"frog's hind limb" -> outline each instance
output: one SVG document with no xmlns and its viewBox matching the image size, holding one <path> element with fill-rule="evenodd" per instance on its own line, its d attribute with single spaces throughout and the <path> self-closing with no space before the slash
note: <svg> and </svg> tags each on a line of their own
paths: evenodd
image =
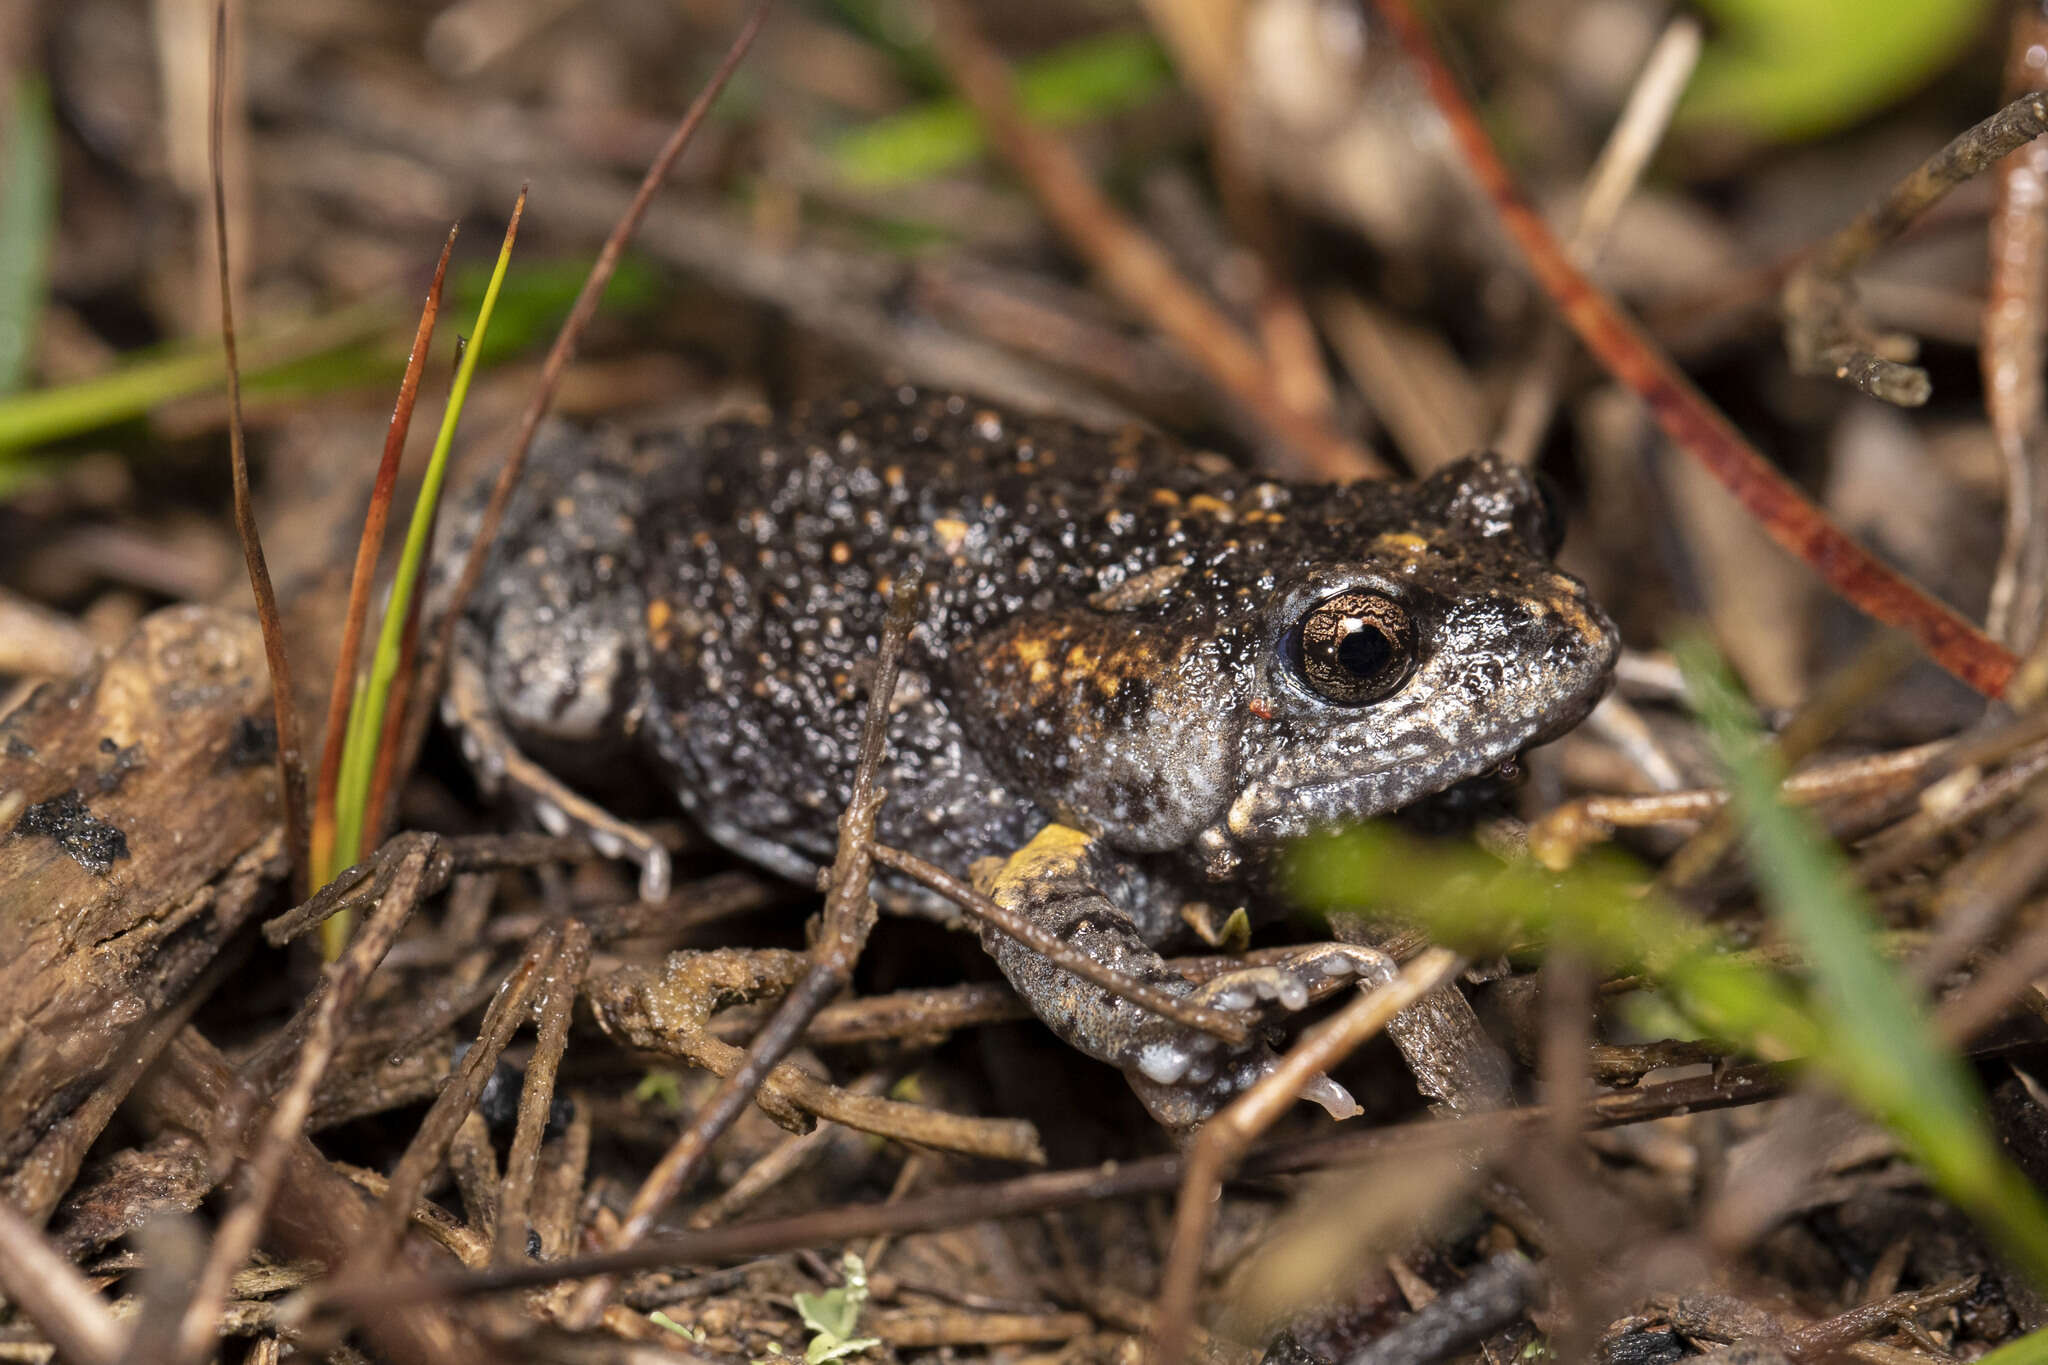
<svg viewBox="0 0 2048 1365">
<path fill-rule="evenodd" d="M 1083 831 L 1052 823 L 999 866 L 993 859 L 976 868 L 976 880 L 986 895 L 1117 971 L 1162 992 L 1235 1013 L 1304 1009 L 1331 977 L 1355 974 L 1363 987 L 1382 985 L 1396 974 L 1392 961 L 1374 949 L 1338 944 L 1314 945 L 1275 961 L 1229 971 L 1197 986 L 1171 968 L 1139 932 L 1133 914 L 1146 891 L 1129 865 Z M 995 928 L 983 925 L 982 945 L 1041 1020 L 1069 1045 L 1122 1070 L 1140 1098 L 1163 1125 L 1182 1133 L 1201 1123 L 1273 1068 L 1277 1059 L 1262 1041 L 1239 1047 L 1154 1012 L 1056 966 Z M 1340 1119 L 1360 1112 L 1348 1092 L 1321 1075 L 1302 1092 Z"/>
<path fill-rule="evenodd" d="M 568 787 L 521 751 L 499 722 L 480 667 L 457 650 L 453 659 L 442 703 L 442 719 L 458 736 L 462 752 L 487 795 L 507 788 L 549 833 L 559 836 L 576 834 L 604 857 L 629 859 L 640 868 L 639 895 L 644 902 L 666 898 L 672 884 L 672 864 L 668 850 L 647 832 L 620 819 Z"/>
</svg>

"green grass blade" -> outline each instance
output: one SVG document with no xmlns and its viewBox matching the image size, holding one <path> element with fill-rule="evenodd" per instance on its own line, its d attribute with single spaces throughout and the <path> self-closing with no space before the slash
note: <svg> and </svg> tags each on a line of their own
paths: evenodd
<svg viewBox="0 0 2048 1365">
<path fill-rule="evenodd" d="M 2048 1365 L 2048 1330 L 2033 1332 L 2010 1342 L 1979 1358 L 1976 1365 Z"/>
<path fill-rule="evenodd" d="M 1805 812 L 1788 806 L 1777 795 L 1783 774 L 1712 650 L 1695 641 L 1678 650 L 1690 691 L 1729 778 L 1732 799 L 1766 904 L 1789 937 L 1801 944 L 1811 964 L 1817 1021 L 1824 1040 L 1814 1059 L 1852 1098 L 1887 1124 L 1946 1195 L 1981 1220 L 2039 1285 L 2048 1285 L 2048 1204 L 2003 1154 L 1985 1119 L 1981 1094 L 1968 1067 L 1934 1037 L 1919 996 L 1886 964 L 1873 939 L 1871 917 L 1849 875 L 1845 858 Z"/>
<path fill-rule="evenodd" d="M 17 389 L 25 375 L 47 290 L 49 254 L 56 221 L 57 171 L 54 150 L 54 127 L 47 89 L 39 77 L 25 76 L 16 82 L 14 106 L 7 123 L 8 144 L 0 156 L 0 395 Z"/>
<path fill-rule="evenodd" d="M 1050 127 L 1069 126 L 1140 106 L 1171 85 L 1171 69 L 1156 42 L 1144 31 L 1128 30 L 1082 39 L 1019 66 L 1017 74 L 1019 96 L 1027 114 Z M 853 129 L 838 140 L 830 153 L 847 179 L 858 186 L 875 187 L 921 180 L 962 166 L 983 153 L 986 145 L 977 118 L 962 100 L 947 98 L 931 101 Z"/>
<path fill-rule="evenodd" d="M 336 806 L 335 864 L 343 869 L 362 858 L 367 799 L 381 737 L 386 706 L 399 665 L 405 623 L 424 561 L 454 437 L 508 267 L 520 209 L 516 209 L 455 376 L 413 513 L 367 675 L 360 681 L 348 724 Z M 336 915 L 322 925 L 323 950 L 330 961 L 338 956 L 352 928 L 345 917 Z"/>
</svg>

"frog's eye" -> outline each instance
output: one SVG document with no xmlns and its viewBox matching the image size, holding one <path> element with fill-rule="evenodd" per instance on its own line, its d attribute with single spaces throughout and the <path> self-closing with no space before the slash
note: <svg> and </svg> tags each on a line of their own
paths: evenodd
<svg viewBox="0 0 2048 1365">
<path fill-rule="evenodd" d="M 1281 653 L 1288 666 L 1317 695 L 1334 705 L 1361 706 L 1388 697 L 1406 681 L 1415 663 L 1416 629 L 1408 610 L 1388 596 L 1362 591 L 1346 591 L 1318 601 L 1300 618 L 1282 641 Z"/>
</svg>

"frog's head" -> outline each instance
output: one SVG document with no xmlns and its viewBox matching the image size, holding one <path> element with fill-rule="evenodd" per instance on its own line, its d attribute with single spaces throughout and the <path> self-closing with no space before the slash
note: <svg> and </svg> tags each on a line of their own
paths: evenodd
<svg viewBox="0 0 2048 1365">
<path fill-rule="evenodd" d="M 1576 725 L 1605 693 L 1619 646 L 1616 630 L 1579 582 L 1551 565 L 1562 532 L 1545 492 L 1527 472 L 1490 453 L 1459 460 L 1415 487 L 1408 525 L 1372 528 L 1342 556 L 1310 566 L 1279 586 L 1261 623 L 1268 646 L 1259 657 L 1236 794 L 1200 841 L 1213 852 L 1264 845 L 1399 809 L 1481 774 Z M 1333 539 L 1347 528 L 1332 520 Z"/>
<path fill-rule="evenodd" d="M 1399 809 L 1479 775 L 1579 722 L 1605 690 L 1618 646 L 1615 630 L 1577 581 L 1552 567 L 1559 531 L 1545 496 L 1528 473 L 1491 454 L 1461 460 L 1421 483 L 1290 489 L 1261 484 L 1238 499 L 1214 534 L 1187 534 L 1185 557 L 1130 576 L 1091 599 L 1089 608 L 1020 619 L 974 649 L 985 751 L 1058 816 L 1139 851 L 1194 847 L 1218 873 L 1248 853 L 1296 836 Z"/>
</svg>

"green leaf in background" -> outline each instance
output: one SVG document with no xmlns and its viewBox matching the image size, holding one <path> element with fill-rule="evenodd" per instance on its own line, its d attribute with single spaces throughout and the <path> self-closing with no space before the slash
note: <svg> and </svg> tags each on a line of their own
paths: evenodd
<svg viewBox="0 0 2048 1365">
<path fill-rule="evenodd" d="M 488 333 L 473 340 L 482 350 L 477 363 L 490 366 L 551 339 L 578 295 L 592 267 L 593 258 L 577 258 L 522 266 L 520 277 L 505 281 L 495 309 L 495 319 Z M 621 259 L 600 300 L 601 312 L 609 318 L 645 312 L 660 300 L 664 286 L 659 272 L 643 258 L 629 254 Z M 451 294 L 458 312 L 472 312 L 480 306 L 494 273 L 492 265 L 477 260 L 452 271 Z"/>
<path fill-rule="evenodd" d="M 1717 26 L 1680 109 L 1680 120 L 1691 125 L 1733 125 L 1757 137 L 1783 141 L 1811 138 L 1847 126 L 1912 92 L 1954 60 L 1998 8 L 1989 0 L 1702 0 L 1701 7 Z"/>
<path fill-rule="evenodd" d="M 2040 1330 L 2016 1339 L 1979 1358 L 1976 1365 L 2048 1365 L 2048 1330 Z"/>
<path fill-rule="evenodd" d="M 47 90 L 40 79 L 26 75 L 15 83 L 13 106 L 5 118 L 6 146 L 0 150 L 0 395 L 17 389 L 25 373 L 47 289 L 47 270 L 57 208 L 57 175 L 54 150 L 54 128 Z"/>
<path fill-rule="evenodd" d="M 1873 916 L 1851 877 L 1846 859 L 1808 814 L 1779 799 L 1783 768 L 1761 737 L 1720 660 L 1696 639 L 1676 651 L 1688 688 L 1728 776 L 1733 803 L 1765 902 L 1781 930 L 1804 949 L 1811 966 L 1823 1050 L 1813 1058 L 1855 1101 L 1886 1124 L 1947 1196 L 1984 1223 L 2039 1286 L 2048 1286 L 2048 1203 L 2006 1158 L 1985 1119 L 1981 1093 L 1964 1062 L 1935 1037 L 1919 994 L 1881 957 L 1873 937 Z"/>
<path fill-rule="evenodd" d="M 1017 67 L 1018 94 L 1027 115 L 1052 127 L 1070 126 L 1142 105 L 1169 85 L 1172 71 L 1157 43 L 1143 30 L 1124 30 L 1076 41 Z M 830 153 L 849 182 L 871 188 L 922 179 L 956 168 L 982 154 L 985 144 L 977 119 L 963 101 L 948 98 L 925 103 L 856 128 L 839 138 Z"/>
</svg>

